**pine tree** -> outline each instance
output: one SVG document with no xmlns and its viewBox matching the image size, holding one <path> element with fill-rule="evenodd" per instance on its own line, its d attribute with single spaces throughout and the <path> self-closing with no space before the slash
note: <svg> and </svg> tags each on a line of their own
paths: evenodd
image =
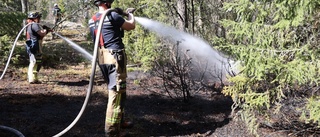
<svg viewBox="0 0 320 137">
<path fill-rule="evenodd" d="M 316 0 L 277 0 L 273 1 L 265 0 L 260 1 L 244 0 L 234 0 L 224 3 L 224 9 L 230 15 L 236 15 L 220 21 L 227 30 L 226 38 L 222 40 L 220 48 L 232 54 L 235 59 L 241 61 L 241 73 L 235 77 L 230 78 L 231 84 L 224 89 L 224 94 L 229 95 L 233 98 L 234 104 L 233 110 L 240 108 L 239 114 L 241 114 L 252 132 L 257 134 L 257 124 L 258 126 L 257 116 L 262 114 L 266 116 L 268 110 L 277 110 L 281 109 L 286 101 L 290 100 L 292 96 L 298 96 L 301 94 L 307 94 L 311 97 L 309 105 L 307 105 L 305 111 L 310 114 L 307 121 L 316 123 L 320 121 L 320 113 L 311 113 L 320 111 L 319 105 L 311 105 L 315 101 L 319 101 L 319 97 L 311 94 L 312 90 L 318 87 L 319 79 L 319 69 L 320 64 L 319 55 L 319 30 L 316 26 L 319 21 L 319 13 L 320 1 Z"/>
</svg>

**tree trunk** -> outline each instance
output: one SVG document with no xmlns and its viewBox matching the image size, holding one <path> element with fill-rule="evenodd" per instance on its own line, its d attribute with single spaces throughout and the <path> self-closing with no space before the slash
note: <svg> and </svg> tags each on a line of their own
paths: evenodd
<svg viewBox="0 0 320 137">
<path fill-rule="evenodd" d="M 27 13 L 27 0 L 21 0 L 21 8 L 22 6 L 21 12 L 23 13 Z"/>
<path fill-rule="evenodd" d="M 179 29 L 184 30 L 186 30 L 188 27 L 188 17 L 187 4 L 187 0 L 178 0 L 177 3 L 177 9 L 180 16 L 181 17 L 182 17 L 180 21 L 179 19 Z"/>
<path fill-rule="evenodd" d="M 27 8 L 28 4 L 28 0 L 21 0 L 21 9 L 22 7 L 21 12 L 23 13 L 27 13 L 28 12 Z M 22 26 L 25 26 L 23 25 L 27 24 L 26 20 L 24 19 L 22 23 Z M 26 29 L 25 29 L 23 34 L 26 34 Z"/>
<path fill-rule="evenodd" d="M 191 0 L 191 5 L 192 11 L 191 9 L 192 14 L 191 12 L 192 16 L 192 21 L 191 19 L 192 23 L 192 34 L 196 33 L 195 32 L 195 9 L 194 0 Z"/>
</svg>

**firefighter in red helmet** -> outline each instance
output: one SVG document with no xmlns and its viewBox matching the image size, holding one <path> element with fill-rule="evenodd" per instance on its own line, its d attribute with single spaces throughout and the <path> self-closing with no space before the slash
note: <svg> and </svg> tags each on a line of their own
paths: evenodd
<svg viewBox="0 0 320 137">
<path fill-rule="evenodd" d="M 98 8 L 98 12 L 89 20 L 89 26 L 93 41 L 97 37 L 101 37 L 99 43 L 99 50 L 98 54 L 99 66 L 102 73 L 107 83 L 108 95 L 108 103 L 106 113 L 105 126 L 105 130 L 106 136 L 117 137 L 127 135 L 120 129 L 131 127 L 133 122 L 124 121 L 124 105 L 126 98 L 126 85 L 127 69 L 126 67 L 127 63 L 127 59 L 125 51 L 125 46 L 122 41 L 122 38 L 124 34 L 124 30 L 129 31 L 135 29 L 135 22 L 133 14 L 134 10 L 133 8 L 130 8 L 125 12 L 121 10 L 123 9 L 117 8 L 117 12 L 112 12 L 106 16 L 105 20 L 104 20 L 101 32 L 101 36 L 96 36 L 96 34 L 101 15 L 107 10 L 110 9 L 113 2 L 113 0 L 95 0 L 94 3 Z"/>
</svg>

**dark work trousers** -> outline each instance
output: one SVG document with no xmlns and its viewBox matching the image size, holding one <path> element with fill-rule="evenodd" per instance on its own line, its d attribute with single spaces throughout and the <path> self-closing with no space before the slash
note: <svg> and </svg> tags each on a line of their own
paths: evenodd
<svg viewBox="0 0 320 137">
<path fill-rule="evenodd" d="M 109 50 L 104 48 L 100 48 L 98 54 L 99 66 L 103 75 L 103 76 L 107 83 L 108 89 L 108 102 L 106 111 L 105 128 L 106 136 L 111 137 L 115 137 L 119 136 L 120 130 L 120 125 L 123 120 L 124 110 L 124 105 L 126 98 L 126 80 L 127 74 L 126 65 L 127 61 L 125 51 L 123 50 Z"/>
</svg>

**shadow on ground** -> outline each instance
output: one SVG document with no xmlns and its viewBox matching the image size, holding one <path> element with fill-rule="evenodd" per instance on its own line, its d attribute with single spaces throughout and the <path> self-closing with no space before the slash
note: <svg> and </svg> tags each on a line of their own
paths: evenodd
<svg viewBox="0 0 320 137">
<path fill-rule="evenodd" d="M 161 98 L 160 96 L 152 95 L 131 96 L 129 93 L 127 100 L 127 117 L 134 121 L 135 125 L 132 129 L 128 129 L 132 136 L 186 136 L 199 133 L 201 134 L 211 132 L 213 133 L 216 128 L 226 125 L 229 121 L 228 116 L 230 112 L 231 99 L 222 98 L 219 100 L 207 100 L 196 98 L 192 99 L 189 103 L 179 102 L 169 99 Z M 76 117 L 82 106 L 85 96 L 68 96 L 56 95 L 51 92 L 47 94 L 35 94 L 31 95 L 27 94 L 6 94 L 6 89 L 0 89 L 1 93 L 0 103 L 1 105 L 0 116 L 0 125 L 11 127 L 18 130 L 27 137 L 35 137 L 52 136 L 58 133 L 68 126 Z M 99 93 L 93 93 L 91 97 L 90 101 L 86 110 L 79 122 L 68 132 L 63 136 L 70 137 L 100 137 L 104 135 L 104 118 L 107 98 L 105 94 Z M 11 136 L 7 133 L 0 130 L 0 136 Z"/>
</svg>

